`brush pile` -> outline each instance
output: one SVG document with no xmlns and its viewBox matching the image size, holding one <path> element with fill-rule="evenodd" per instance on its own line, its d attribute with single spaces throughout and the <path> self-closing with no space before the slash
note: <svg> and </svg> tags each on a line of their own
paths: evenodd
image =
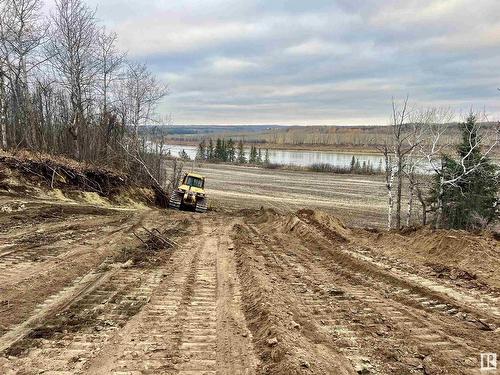
<svg viewBox="0 0 500 375">
<path fill-rule="evenodd" d="M 36 154 L 23 151 L 14 154 L 0 152 L 0 183 L 4 188 L 8 188 L 3 181 L 8 169 L 12 172 L 16 173 L 19 177 L 39 185 L 44 185 L 50 189 L 58 188 L 62 190 L 77 190 L 94 192 L 104 197 L 109 197 L 128 184 L 128 177 L 124 174 L 110 169 L 78 162 L 62 157 L 57 157 L 46 154 Z"/>
</svg>

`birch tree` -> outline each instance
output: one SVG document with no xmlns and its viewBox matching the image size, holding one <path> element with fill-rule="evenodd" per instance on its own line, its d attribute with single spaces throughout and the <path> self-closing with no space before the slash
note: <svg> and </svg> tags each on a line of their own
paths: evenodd
<svg viewBox="0 0 500 375">
<path fill-rule="evenodd" d="M 436 205 L 435 227 L 438 228 L 442 227 L 443 221 L 443 199 L 446 187 L 454 187 L 461 190 L 461 183 L 465 181 L 468 177 L 481 170 L 489 161 L 489 156 L 494 150 L 498 149 L 499 141 L 500 127 L 499 123 L 494 124 L 486 134 L 480 134 L 482 124 L 477 120 L 477 115 L 471 113 L 463 127 L 463 138 L 465 141 L 463 147 L 460 151 L 458 160 L 453 162 L 454 168 L 454 173 L 448 174 L 445 163 L 451 162 L 451 158 L 443 154 L 443 145 L 440 141 L 442 136 L 446 130 L 447 126 L 437 126 L 433 124 L 429 128 L 430 140 L 422 147 L 421 151 L 430 167 L 437 177 L 437 185 L 435 193 Z M 474 154 L 480 156 L 472 157 Z M 478 151 L 483 148 L 482 152 Z"/>
<path fill-rule="evenodd" d="M 0 105 L 0 109 L 6 117 L 7 96 L 6 83 L 10 90 L 11 123 L 16 127 L 10 131 L 14 137 L 20 138 L 23 143 L 33 148 L 37 145 L 36 139 L 37 129 L 32 117 L 32 105 L 29 90 L 29 74 L 43 62 L 39 50 L 45 39 L 46 27 L 41 17 L 41 0 L 4 0 L 0 6 L 0 87 L 2 97 Z M 7 120 L 4 116 L 1 122 L 2 139 L 7 139 Z"/>
<path fill-rule="evenodd" d="M 48 54 L 53 57 L 50 60 L 53 66 L 62 78 L 60 82 L 69 94 L 72 113 L 72 121 L 68 129 L 72 138 L 74 155 L 75 159 L 81 159 L 81 130 L 86 127 L 86 110 L 90 104 L 90 94 L 95 83 L 98 63 L 96 56 L 97 31 L 95 13 L 80 0 L 56 0 L 56 11 L 52 16 L 53 27 L 51 41 L 49 45 Z"/>
</svg>

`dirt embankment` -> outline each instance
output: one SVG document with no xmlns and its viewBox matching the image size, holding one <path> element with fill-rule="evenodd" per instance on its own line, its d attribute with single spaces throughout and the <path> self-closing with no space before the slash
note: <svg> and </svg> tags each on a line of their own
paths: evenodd
<svg viewBox="0 0 500 375">
<path fill-rule="evenodd" d="M 80 163 L 70 159 L 43 154 L 38 154 L 22 151 L 15 154 L 0 152 L 0 190 L 3 196 L 37 198 L 60 201 L 65 200 L 101 205 L 155 205 L 155 191 L 147 186 L 138 186 L 131 183 L 126 175 L 111 169 Z M 3 211 L 8 211 L 17 207 L 5 207 Z"/>
<path fill-rule="evenodd" d="M 394 233 L 374 234 L 368 231 L 347 228 L 341 221 L 323 212 L 303 210 L 291 215 L 281 215 L 271 210 L 244 211 L 245 220 L 233 230 L 239 275 L 246 293 L 243 299 L 246 315 L 262 360 L 261 373 L 278 374 L 310 373 L 315 374 L 368 373 L 385 374 L 418 373 L 435 374 L 466 374 L 479 368 L 477 354 L 485 350 L 498 351 L 500 319 L 500 292 L 492 280 L 475 276 L 482 268 L 482 264 L 474 264 L 474 257 L 466 246 L 454 245 L 456 257 L 468 258 L 468 271 L 455 269 L 442 257 L 439 273 L 435 266 L 419 262 L 411 252 L 402 251 L 389 255 L 394 245 Z M 464 239 L 482 243 L 484 264 L 490 262 L 492 268 L 498 260 L 498 243 L 491 240 L 488 235 L 461 234 Z M 421 251 L 441 251 L 438 246 L 434 248 L 423 241 Z M 428 237 L 427 230 L 408 235 Z M 442 231 L 435 236 L 457 235 Z M 443 239 L 440 245 L 444 254 L 447 248 Z"/>
<path fill-rule="evenodd" d="M 425 269 L 427 274 L 440 278 L 449 279 L 466 287 L 490 287 L 500 289 L 500 275 L 498 271 L 500 255 L 500 245 L 494 234 L 488 231 L 477 234 L 464 231 L 452 230 L 434 230 L 427 228 L 423 228 L 405 233 L 389 232 L 372 233 L 364 231 L 355 231 L 358 241 L 382 256 L 404 259 L 411 264 L 417 265 Z"/>
</svg>

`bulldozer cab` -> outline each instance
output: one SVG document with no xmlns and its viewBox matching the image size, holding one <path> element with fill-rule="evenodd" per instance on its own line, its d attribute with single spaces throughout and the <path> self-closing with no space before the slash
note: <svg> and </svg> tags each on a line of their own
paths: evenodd
<svg viewBox="0 0 500 375">
<path fill-rule="evenodd" d="M 190 172 L 185 174 L 179 187 L 171 193 L 169 201 L 169 207 L 177 209 L 188 208 L 201 213 L 206 212 L 208 208 L 208 203 L 205 190 L 204 191 L 205 183 L 205 177 L 201 175 Z"/>
<path fill-rule="evenodd" d="M 192 187 L 203 189 L 204 187 L 204 183 L 205 181 L 203 177 L 198 175 L 197 175 L 189 173 L 184 176 L 184 178 L 182 184 L 187 186 Z"/>
</svg>

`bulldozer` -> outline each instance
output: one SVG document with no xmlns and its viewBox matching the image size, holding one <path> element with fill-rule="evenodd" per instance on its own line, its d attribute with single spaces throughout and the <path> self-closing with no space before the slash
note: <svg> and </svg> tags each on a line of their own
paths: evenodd
<svg viewBox="0 0 500 375">
<path fill-rule="evenodd" d="M 205 182 L 205 176 L 190 172 L 185 174 L 181 184 L 177 189 L 173 191 L 170 197 L 168 207 L 175 209 L 190 209 L 200 213 L 206 212 L 208 207 L 208 203 L 204 188 Z"/>
</svg>

